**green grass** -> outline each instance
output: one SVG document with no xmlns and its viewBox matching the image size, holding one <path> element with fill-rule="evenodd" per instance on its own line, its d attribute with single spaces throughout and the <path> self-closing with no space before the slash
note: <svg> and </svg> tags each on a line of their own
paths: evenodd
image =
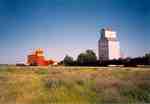
<svg viewBox="0 0 150 104">
<path fill-rule="evenodd" d="M 124 103 L 128 104 L 141 103 L 150 103 L 150 70 L 143 68 L 137 68 L 135 71 L 135 68 L 98 68 L 72 68 L 66 67 L 68 68 L 62 67 L 26 67 L 4 66 L 0 68 L 0 104 L 67 104 L 65 103 L 72 104 L 93 104 L 116 103 Z M 110 71 L 109 69 L 114 69 Z"/>
</svg>

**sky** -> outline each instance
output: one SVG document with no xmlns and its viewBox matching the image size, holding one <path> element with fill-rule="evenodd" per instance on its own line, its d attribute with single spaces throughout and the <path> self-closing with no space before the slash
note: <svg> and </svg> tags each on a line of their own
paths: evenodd
<svg viewBox="0 0 150 104">
<path fill-rule="evenodd" d="M 98 53 L 98 41 L 100 37 L 99 30 L 106 27 L 112 27 L 112 29 L 118 33 L 118 40 L 119 38 L 122 53 L 127 57 L 132 57 L 143 56 L 145 53 L 150 51 L 150 46 L 149 48 L 150 40 L 150 28 L 149 30 L 150 24 L 150 5 L 149 7 L 150 1 L 148 0 L 0 0 L 0 64 L 12 64 L 24 62 L 26 61 L 26 56 L 30 53 L 37 48 L 42 48 L 45 50 L 45 54 L 46 58 L 51 58 L 58 61 L 62 60 L 66 54 L 72 56 L 73 56 L 75 60 L 78 54 L 85 51 L 86 49 L 90 49 L 94 50 L 97 55 Z"/>
</svg>

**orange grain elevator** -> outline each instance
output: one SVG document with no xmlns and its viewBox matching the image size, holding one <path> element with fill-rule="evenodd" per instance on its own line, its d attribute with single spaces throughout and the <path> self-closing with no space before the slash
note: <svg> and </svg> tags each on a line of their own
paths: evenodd
<svg viewBox="0 0 150 104">
<path fill-rule="evenodd" d="M 31 66 L 45 66 L 52 65 L 56 62 L 52 60 L 46 60 L 44 56 L 44 52 L 43 49 L 39 48 L 40 49 L 36 49 L 36 51 L 31 54 L 27 56 L 27 64 Z"/>
</svg>

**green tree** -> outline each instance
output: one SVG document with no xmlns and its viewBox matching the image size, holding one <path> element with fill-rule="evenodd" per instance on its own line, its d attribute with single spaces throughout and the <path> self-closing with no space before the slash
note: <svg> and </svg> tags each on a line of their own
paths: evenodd
<svg viewBox="0 0 150 104">
<path fill-rule="evenodd" d="M 150 66 L 150 53 L 146 53 L 144 57 L 145 57 L 147 61 L 147 65 L 148 63 Z"/>
<path fill-rule="evenodd" d="M 90 63 L 95 63 L 97 60 L 96 54 L 92 51 L 94 50 L 86 50 L 87 62 Z"/>
<path fill-rule="evenodd" d="M 63 64 L 67 66 L 72 65 L 73 65 L 74 62 L 72 57 L 67 55 L 64 57 Z"/>
<path fill-rule="evenodd" d="M 145 56 L 145 57 L 150 58 L 150 53 L 146 53 Z"/>
<path fill-rule="evenodd" d="M 85 53 L 81 53 L 78 55 L 77 62 L 79 65 L 84 65 L 86 63 L 87 59 L 86 60 L 87 57 Z"/>
<path fill-rule="evenodd" d="M 92 51 L 94 50 L 86 50 L 86 52 L 85 53 L 81 53 L 78 55 L 77 62 L 79 65 L 94 65 L 96 63 L 97 59 L 96 54 Z"/>
</svg>

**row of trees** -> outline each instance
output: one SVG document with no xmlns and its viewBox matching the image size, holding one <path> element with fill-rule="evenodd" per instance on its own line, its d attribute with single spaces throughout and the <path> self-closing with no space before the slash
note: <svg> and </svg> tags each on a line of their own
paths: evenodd
<svg viewBox="0 0 150 104">
<path fill-rule="evenodd" d="M 80 53 L 77 58 L 77 60 L 72 60 L 74 59 L 70 56 L 66 55 L 63 61 L 61 62 L 65 65 L 68 66 L 73 65 L 73 66 L 77 65 L 82 66 L 86 66 L 90 65 L 91 66 L 96 65 L 97 59 L 96 54 L 91 50 L 86 50 L 86 52 L 84 53 Z"/>
<path fill-rule="evenodd" d="M 61 64 L 63 64 L 67 66 L 100 66 L 115 65 L 120 65 L 129 66 L 144 65 L 150 65 L 150 53 L 145 54 L 145 56 L 141 57 L 132 58 L 128 58 L 115 60 L 111 60 L 103 61 L 97 60 L 96 54 L 92 51 L 94 50 L 86 50 L 85 53 L 80 53 L 77 58 L 77 60 L 74 60 L 73 57 L 66 55 L 63 61 L 61 61 Z"/>
</svg>

